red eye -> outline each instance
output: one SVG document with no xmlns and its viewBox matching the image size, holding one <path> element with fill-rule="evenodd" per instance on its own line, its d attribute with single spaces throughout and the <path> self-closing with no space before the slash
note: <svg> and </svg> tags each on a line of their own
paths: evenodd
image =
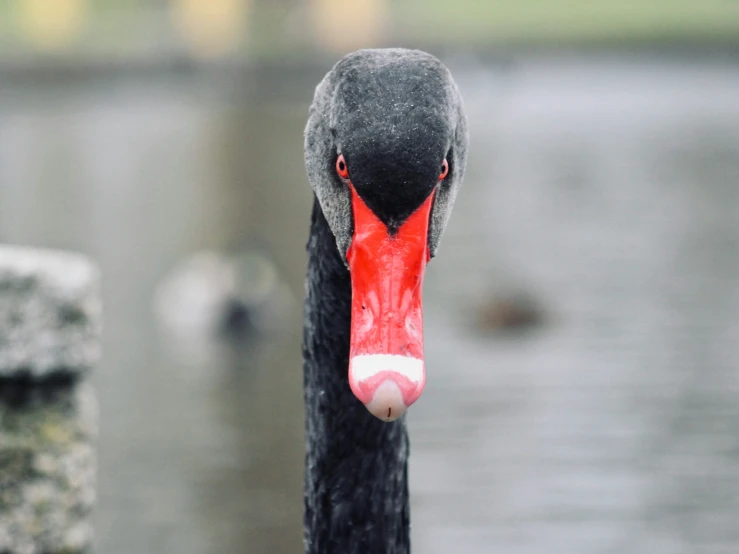
<svg viewBox="0 0 739 554">
<path fill-rule="evenodd" d="M 441 172 L 439 176 L 439 180 L 443 180 L 447 175 L 449 170 L 449 166 L 447 161 L 445 158 L 442 163 Z"/>
<path fill-rule="evenodd" d="M 339 155 L 336 162 L 336 170 L 339 176 L 343 179 L 348 179 L 349 176 L 348 167 L 343 156 L 344 155 Z"/>
</svg>

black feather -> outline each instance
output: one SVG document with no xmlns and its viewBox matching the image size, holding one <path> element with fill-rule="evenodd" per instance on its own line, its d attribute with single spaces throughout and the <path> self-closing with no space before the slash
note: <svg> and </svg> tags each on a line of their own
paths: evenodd
<svg viewBox="0 0 739 554">
<path fill-rule="evenodd" d="M 409 552 L 409 514 L 407 468 L 409 446 L 404 416 L 390 424 L 373 417 L 351 392 L 348 381 L 351 294 L 350 275 L 340 256 L 332 233 L 317 201 L 314 201 L 310 237 L 307 248 L 308 258 L 303 347 L 306 417 L 305 534 L 306 554 L 405 554 Z"/>
</svg>

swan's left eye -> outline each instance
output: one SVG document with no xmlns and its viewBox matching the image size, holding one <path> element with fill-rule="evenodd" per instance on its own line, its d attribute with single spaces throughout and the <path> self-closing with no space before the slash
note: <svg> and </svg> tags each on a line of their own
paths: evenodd
<svg viewBox="0 0 739 554">
<path fill-rule="evenodd" d="M 339 176 L 343 179 L 348 179 L 349 176 L 348 167 L 344 158 L 343 155 L 339 155 L 336 162 L 336 170 Z"/>
<path fill-rule="evenodd" d="M 441 168 L 441 172 L 439 176 L 439 180 L 442 180 L 448 175 L 449 167 L 448 163 L 446 159 L 444 159 Z"/>
</svg>

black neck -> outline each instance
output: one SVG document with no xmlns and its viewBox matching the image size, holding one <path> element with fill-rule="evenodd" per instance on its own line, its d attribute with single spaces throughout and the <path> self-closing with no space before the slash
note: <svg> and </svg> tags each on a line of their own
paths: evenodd
<svg viewBox="0 0 739 554">
<path fill-rule="evenodd" d="M 305 541 L 307 554 L 407 554 L 409 550 L 409 514 L 407 472 L 408 441 L 404 418 L 388 423 L 375 419 L 352 394 L 348 381 L 348 362 L 350 331 L 351 286 L 349 272 L 341 259 L 333 236 L 318 203 L 314 201 L 310 237 L 307 248 L 308 261 L 303 344 L 306 423 Z"/>
</svg>

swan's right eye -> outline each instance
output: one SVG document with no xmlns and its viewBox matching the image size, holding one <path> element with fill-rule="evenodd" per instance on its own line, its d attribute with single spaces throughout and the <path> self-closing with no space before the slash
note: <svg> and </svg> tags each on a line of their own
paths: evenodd
<svg viewBox="0 0 739 554">
<path fill-rule="evenodd" d="M 343 155 L 339 155 L 336 162 L 336 170 L 339 176 L 343 179 L 348 179 L 349 176 L 348 167 L 344 158 Z"/>
</svg>

